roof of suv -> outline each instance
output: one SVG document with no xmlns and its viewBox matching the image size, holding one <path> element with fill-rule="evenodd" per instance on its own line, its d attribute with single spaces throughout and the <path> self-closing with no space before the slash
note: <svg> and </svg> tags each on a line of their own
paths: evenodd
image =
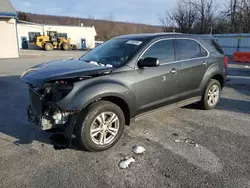
<svg viewBox="0 0 250 188">
<path fill-rule="evenodd" d="M 133 39 L 142 40 L 151 40 L 161 38 L 192 38 L 199 39 L 201 38 L 206 39 L 210 39 L 213 37 L 210 35 L 200 35 L 190 34 L 174 33 L 148 33 L 146 34 L 138 34 L 122 35 L 115 38 L 119 38 Z"/>
</svg>

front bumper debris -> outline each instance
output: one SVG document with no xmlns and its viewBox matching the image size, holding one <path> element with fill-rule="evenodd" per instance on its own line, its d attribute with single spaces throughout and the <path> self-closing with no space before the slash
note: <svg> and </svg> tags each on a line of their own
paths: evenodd
<svg viewBox="0 0 250 188">
<path fill-rule="evenodd" d="M 47 111 L 46 110 L 44 115 L 37 115 L 32 108 L 30 104 L 27 108 L 27 114 L 29 122 L 33 123 L 39 126 L 42 130 L 46 130 L 50 129 L 55 128 L 58 126 L 65 125 L 68 121 L 70 115 L 72 115 L 72 113 L 62 112 L 58 111 L 56 108 L 50 107 Z"/>
<path fill-rule="evenodd" d="M 57 120 L 52 120 L 53 116 L 49 117 L 42 116 L 36 115 L 32 109 L 31 105 L 30 104 L 27 108 L 27 114 L 29 122 L 30 122 L 37 125 L 41 130 L 45 130 L 46 131 L 51 130 L 55 128 L 59 128 L 63 130 L 63 134 L 56 134 L 52 136 L 51 137 L 51 144 L 53 144 L 55 149 L 63 149 L 68 148 L 71 144 L 72 136 L 75 124 L 79 113 L 75 112 L 76 113 L 67 113 L 67 118 L 63 118 L 63 114 L 59 122 L 58 118 Z M 58 112 L 55 111 L 54 116 L 59 116 L 58 115 L 59 112 Z M 64 123 L 62 124 L 56 124 L 55 122 Z M 64 114 L 66 113 L 61 113 Z"/>
<path fill-rule="evenodd" d="M 35 114 L 31 107 L 31 106 L 30 104 L 27 108 L 27 113 L 28 121 L 36 125 L 42 130 L 48 130 L 53 128 L 54 126 L 52 122 L 51 121 L 51 120 L 45 118 L 45 117 Z"/>
<path fill-rule="evenodd" d="M 78 110 L 68 110 L 62 109 L 57 105 L 55 101 L 50 101 L 51 97 L 47 97 L 45 96 L 37 90 L 30 87 L 29 91 L 30 99 L 31 104 L 27 108 L 27 114 L 29 122 L 30 122 L 38 126 L 42 130 L 49 132 L 54 132 L 54 134 L 51 138 L 51 144 L 53 144 L 55 149 L 63 149 L 69 147 L 71 144 L 72 136 L 76 120 L 78 116 L 79 112 Z"/>
</svg>

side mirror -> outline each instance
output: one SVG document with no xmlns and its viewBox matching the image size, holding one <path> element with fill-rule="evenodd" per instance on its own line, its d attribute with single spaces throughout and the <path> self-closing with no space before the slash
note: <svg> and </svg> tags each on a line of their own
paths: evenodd
<svg viewBox="0 0 250 188">
<path fill-rule="evenodd" d="M 148 57 L 144 59 L 139 61 L 138 63 L 138 67 L 140 68 L 149 67 L 156 67 L 160 65 L 160 63 L 158 59 L 156 58 L 150 57 Z"/>
</svg>

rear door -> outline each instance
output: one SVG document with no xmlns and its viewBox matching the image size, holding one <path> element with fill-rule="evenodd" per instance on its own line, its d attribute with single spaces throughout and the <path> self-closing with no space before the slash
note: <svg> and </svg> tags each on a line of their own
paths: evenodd
<svg viewBox="0 0 250 188">
<path fill-rule="evenodd" d="M 156 67 L 152 67 L 140 69 L 138 69 L 136 77 L 137 81 L 136 86 L 136 95 L 137 107 L 139 110 L 146 109 L 153 106 L 164 103 L 169 98 L 178 94 L 178 71 L 180 67 L 180 64 L 175 62 L 175 51 L 174 47 L 173 40 L 169 39 L 165 39 L 159 41 L 155 43 L 147 50 L 145 52 L 140 59 L 143 59 L 147 57 L 151 57 L 158 58 L 159 62 L 160 62 L 160 66 Z"/>
<path fill-rule="evenodd" d="M 225 55 L 222 49 L 218 43 L 214 38 L 209 38 L 211 39 L 203 39 L 203 40 L 208 48 L 209 48 L 210 54 L 211 64 L 213 63 L 217 63 L 221 65 L 223 65 L 223 66 L 225 70 L 225 75 L 227 75 L 228 63 L 228 57 L 226 56 Z"/>
<path fill-rule="evenodd" d="M 180 78 L 180 82 L 179 93 L 182 94 L 190 94 L 198 90 L 206 71 L 209 63 L 207 56 L 208 56 L 208 51 L 197 41 L 193 39 L 175 39 L 176 51 L 177 56 L 177 60 L 181 62 L 181 65 L 179 74 Z"/>
</svg>

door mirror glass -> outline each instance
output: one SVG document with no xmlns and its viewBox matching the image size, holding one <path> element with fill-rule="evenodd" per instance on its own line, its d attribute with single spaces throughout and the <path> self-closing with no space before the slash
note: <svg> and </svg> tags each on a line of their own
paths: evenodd
<svg viewBox="0 0 250 188">
<path fill-rule="evenodd" d="M 160 65 L 160 63 L 158 59 L 153 57 L 146 57 L 148 58 L 144 58 L 144 59 L 139 61 L 138 63 L 138 67 L 140 68 L 149 67 L 156 67 Z"/>
</svg>

